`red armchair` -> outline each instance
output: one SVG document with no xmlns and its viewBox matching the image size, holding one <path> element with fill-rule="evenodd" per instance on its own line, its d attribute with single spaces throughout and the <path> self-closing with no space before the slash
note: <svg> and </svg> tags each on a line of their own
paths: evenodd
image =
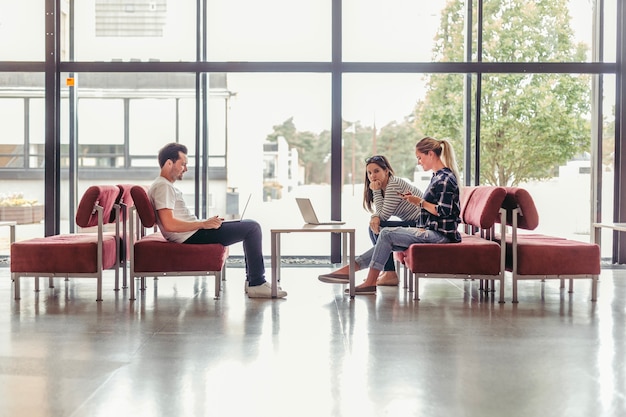
<svg viewBox="0 0 626 417">
<path fill-rule="evenodd" d="M 225 263 L 228 256 L 228 248 L 220 244 L 186 244 L 167 241 L 159 231 L 146 235 L 137 232 L 150 228 L 154 229 L 156 222 L 156 213 L 143 186 L 133 186 L 130 191 L 133 201 L 129 216 L 130 222 L 130 299 L 135 300 L 134 279 L 141 278 L 141 290 L 145 290 L 145 276 L 194 276 L 215 275 L 215 299 L 219 299 L 221 288 L 221 281 L 224 277 L 225 271 Z M 136 222 L 136 213 L 141 223 Z"/>
<path fill-rule="evenodd" d="M 97 227 L 97 233 L 80 233 L 56 235 L 15 242 L 11 246 L 10 268 L 14 286 L 16 300 L 20 300 L 20 278 L 26 276 L 35 277 L 35 291 L 39 291 L 39 277 L 49 277 L 51 287 L 53 277 L 89 277 L 97 279 L 97 301 L 102 301 L 102 282 L 103 270 L 114 268 L 117 290 L 119 282 L 119 206 L 115 205 L 119 194 L 119 188 L 115 186 L 91 186 L 85 192 L 79 204 L 76 215 L 76 224 L 82 228 Z M 104 233 L 104 225 L 112 223 L 116 225 L 116 233 Z"/>
<path fill-rule="evenodd" d="M 502 206 L 506 211 L 506 224 L 511 228 L 511 232 L 506 235 L 506 270 L 512 273 L 512 299 L 513 303 L 518 303 L 517 286 L 519 280 L 534 280 L 559 279 L 561 288 L 564 288 L 564 280 L 569 278 L 569 293 L 573 292 L 573 279 L 591 279 L 591 301 L 597 301 L 597 284 L 600 271 L 600 245 L 535 233 L 529 233 L 539 225 L 539 216 L 533 200 L 527 190 L 517 187 L 506 187 L 506 196 Z"/>
<path fill-rule="evenodd" d="M 495 223 L 498 218 L 503 219 L 504 215 L 501 205 L 505 195 L 504 187 L 476 186 L 463 188 L 461 195 L 461 219 L 463 224 L 473 230 L 468 233 L 462 233 L 462 241 L 458 243 L 436 244 L 414 244 L 404 251 L 395 256 L 396 260 L 403 262 L 405 266 L 405 275 L 408 271 L 412 278 L 409 282 L 409 291 L 415 291 L 414 299 L 419 301 L 419 278 L 440 278 L 475 279 L 499 282 L 499 302 L 504 304 L 504 248 L 494 241 Z M 501 226 L 502 233 L 505 226 Z"/>
</svg>

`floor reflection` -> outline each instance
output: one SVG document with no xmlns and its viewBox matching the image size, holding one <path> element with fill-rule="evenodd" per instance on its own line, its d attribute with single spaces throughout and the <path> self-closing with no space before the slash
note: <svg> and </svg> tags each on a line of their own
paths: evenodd
<svg viewBox="0 0 626 417">
<path fill-rule="evenodd" d="M 21 279 L 22 301 L 14 301 L 8 268 L 0 268 L 0 292 L 4 297 L 0 344 L 0 414 L 10 416 L 272 416 L 452 416 L 531 415 L 604 416 L 626 415 L 626 342 L 626 269 L 603 270 L 600 282 L 598 303 L 590 303 L 590 283 L 576 281 L 574 295 L 560 289 L 558 281 L 545 283 L 530 281 L 519 283 L 520 304 L 511 304 L 508 288 L 506 304 L 495 303 L 493 295 L 482 292 L 477 281 L 420 279 L 420 302 L 402 287 L 383 287 L 376 296 L 344 297 L 342 285 L 321 284 L 316 278 L 325 268 L 283 267 L 282 285 L 290 294 L 285 300 L 251 300 L 243 294 L 243 268 L 230 268 L 221 299 L 213 300 L 213 277 L 188 277 L 148 279 L 146 290 L 130 303 L 128 289 L 114 292 L 112 275 L 105 280 L 103 303 L 95 302 L 95 279 L 56 280 L 54 289 L 42 284 L 40 293 L 35 293 L 33 279 Z"/>
</svg>

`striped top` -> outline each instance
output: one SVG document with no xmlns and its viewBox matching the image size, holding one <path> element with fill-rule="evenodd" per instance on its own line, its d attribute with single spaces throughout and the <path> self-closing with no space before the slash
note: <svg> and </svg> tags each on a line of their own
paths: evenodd
<svg viewBox="0 0 626 417">
<path fill-rule="evenodd" d="M 383 194 L 383 190 L 372 190 L 375 210 L 374 216 L 378 216 L 381 221 L 387 221 L 393 216 L 397 217 L 401 220 L 406 221 L 413 220 L 417 220 L 419 216 L 419 210 L 417 206 L 402 199 L 398 193 L 404 193 L 409 192 L 414 195 L 422 197 L 422 191 L 418 188 L 405 180 L 394 176 L 390 176 L 386 187 Z"/>
</svg>

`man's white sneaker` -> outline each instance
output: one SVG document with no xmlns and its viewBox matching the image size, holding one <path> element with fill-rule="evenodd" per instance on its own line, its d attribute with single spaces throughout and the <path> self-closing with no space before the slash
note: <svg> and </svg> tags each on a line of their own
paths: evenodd
<svg viewBox="0 0 626 417">
<path fill-rule="evenodd" d="M 258 286 L 248 286 L 248 298 L 272 298 L 272 290 L 271 286 L 267 281 L 263 284 Z M 277 298 L 283 298 L 287 296 L 287 292 L 282 290 L 279 286 L 277 293 Z"/>
<path fill-rule="evenodd" d="M 249 286 L 249 282 L 247 279 L 245 282 L 244 289 L 244 291 L 247 295 Z"/>
</svg>

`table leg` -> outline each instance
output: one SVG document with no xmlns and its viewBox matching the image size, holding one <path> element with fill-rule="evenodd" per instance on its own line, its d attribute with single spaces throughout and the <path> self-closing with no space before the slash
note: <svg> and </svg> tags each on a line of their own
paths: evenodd
<svg viewBox="0 0 626 417">
<path fill-rule="evenodd" d="M 350 288 L 349 290 L 351 299 L 355 298 L 355 273 L 356 269 L 355 256 L 355 232 L 348 232 L 350 242 L 349 247 L 350 245 L 349 258 L 349 277 L 350 285 L 349 283 Z"/>
<path fill-rule="evenodd" d="M 344 233 L 341 234 L 343 243 L 342 248 L 342 265 L 346 265 L 348 261 L 348 255 L 347 251 L 348 247 L 348 234 Z"/>
<path fill-rule="evenodd" d="M 280 245 L 279 241 L 280 237 L 280 233 L 272 231 L 271 234 L 271 264 L 272 286 L 272 298 L 277 298 L 278 279 L 279 280 L 278 274 L 279 276 Z"/>
</svg>

